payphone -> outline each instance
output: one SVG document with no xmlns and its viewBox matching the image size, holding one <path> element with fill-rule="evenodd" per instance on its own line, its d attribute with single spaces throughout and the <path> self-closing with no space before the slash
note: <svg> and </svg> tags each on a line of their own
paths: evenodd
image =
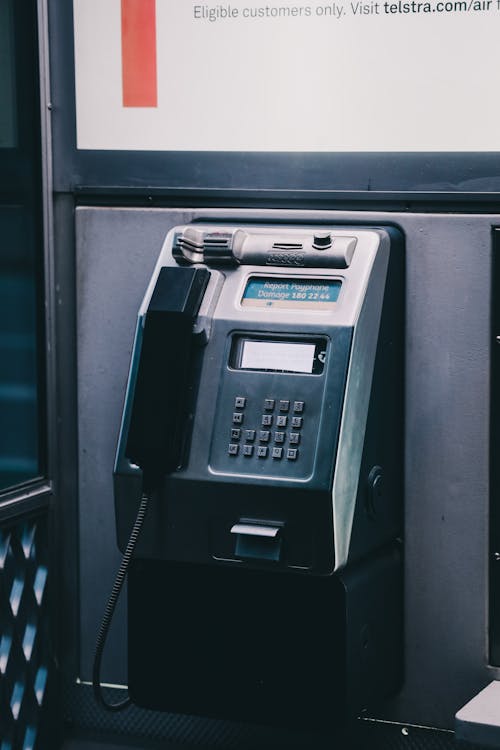
<svg viewBox="0 0 500 750">
<path fill-rule="evenodd" d="M 144 707 L 265 722 L 325 723 L 339 718 L 396 689 L 401 676 L 401 554 L 398 541 L 402 526 L 403 474 L 403 383 L 404 255 L 402 235 L 393 227 L 198 224 L 173 228 L 168 234 L 139 313 L 115 468 L 115 500 L 118 543 L 130 562 L 128 592 L 129 693 L 132 701 Z M 134 521 L 143 490 L 149 498 L 147 512 L 145 495 L 139 509 L 141 536 Z"/>
</svg>

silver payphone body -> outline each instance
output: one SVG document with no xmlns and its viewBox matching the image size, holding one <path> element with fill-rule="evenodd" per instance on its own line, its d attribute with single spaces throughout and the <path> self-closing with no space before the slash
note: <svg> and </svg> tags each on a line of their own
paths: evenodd
<svg viewBox="0 0 500 750">
<path fill-rule="evenodd" d="M 398 540 L 401 532 L 403 488 L 403 378 L 404 254 L 401 233 L 390 227 L 369 227 L 195 224 L 176 228 L 168 233 L 139 314 L 115 469 L 115 501 L 119 546 L 125 549 L 144 481 L 153 495 L 129 575 L 129 690 L 133 701 L 145 707 L 264 721 L 312 723 L 332 721 L 395 689 L 400 679 L 401 600 L 401 557 Z"/>
</svg>

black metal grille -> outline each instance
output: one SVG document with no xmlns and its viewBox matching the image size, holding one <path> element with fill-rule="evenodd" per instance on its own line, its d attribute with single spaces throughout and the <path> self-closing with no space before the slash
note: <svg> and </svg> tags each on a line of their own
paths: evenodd
<svg viewBox="0 0 500 750">
<path fill-rule="evenodd" d="M 333 724 L 330 731 L 320 732 L 253 725 L 198 717 L 149 711 L 132 706 L 122 713 L 108 713 L 95 703 L 90 685 L 75 684 L 65 686 L 67 731 L 74 734 L 90 732 L 93 737 L 101 737 L 119 743 L 122 738 L 132 747 L 141 748 L 147 747 L 177 750 L 183 746 L 188 750 L 273 750 L 462 750 L 466 746 L 456 740 L 452 731 L 370 720 L 354 720 L 341 733 Z M 123 690 L 108 690 L 108 697 L 112 700 L 123 699 Z M 486 750 L 480 746 L 467 744 L 467 750 Z"/>
<path fill-rule="evenodd" d="M 47 589 L 48 567 L 47 520 L 45 516 L 20 521 L 0 527 L 0 750 L 35 750 L 42 747 L 41 730 L 46 711 L 50 658 L 49 654 L 48 605 Z"/>
</svg>

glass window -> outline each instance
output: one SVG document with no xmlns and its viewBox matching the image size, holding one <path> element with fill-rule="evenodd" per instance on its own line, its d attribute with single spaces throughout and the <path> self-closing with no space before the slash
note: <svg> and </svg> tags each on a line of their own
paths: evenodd
<svg viewBox="0 0 500 750">
<path fill-rule="evenodd" d="M 12 0 L 0 0 L 0 147 L 14 147 L 16 143 L 16 124 L 15 101 L 13 37 L 12 8 Z"/>
<path fill-rule="evenodd" d="M 42 452 L 40 446 L 40 407 L 43 402 L 43 366 L 39 354 L 43 322 L 43 307 L 41 303 L 42 259 L 40 156 L 40 141 L 38 79 L 36 47 L 36 16 L 34 3 L 16 3 L 12 0 L 0 0 L 0 425 L 0 492 L 40 476 L 42 472 Z"/>
</svg>

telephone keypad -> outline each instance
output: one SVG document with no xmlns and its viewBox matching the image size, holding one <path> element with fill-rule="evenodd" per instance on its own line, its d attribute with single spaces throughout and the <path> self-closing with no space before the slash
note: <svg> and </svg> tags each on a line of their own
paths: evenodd
<svg viewBox="0 0 500 750">
<path fill-rule="evenodd" d="M 240 455 L 240 445 L 237 441 L 241 439 L 245 441 L 241 446 L 241 455 L 246 458 L 256 457 L 260 459 L 271 458 L 278 461 L 284 458 L 288 461 L 297 461 L 299 457 L 298 445 L 301 441 L 301 433 L 296 431 L 303 428 L 303 414 L 305 407 L 305 402 L 301 400 L 267 398 L 260 402 L 260 407 L 265 413 L 260 412 L 260 417 L 249 411 L 252 405 L 246 396 L 235 396 L 233 408 L 240 410 L 232 412 L 232 421 L 234 425 L 241 425 L 244 419 L 245 409 L 247 409 L 247 420 L 260 419 L 260 425 L 242 430 L 240 427 L 231 427 L 230 436 L 231 441 L 228 446 L 228 454 L 233 457 Z M 258 427 L 272 428 L 273 424 L 280 429 L 258 429 Z M 252 444 L 256 439 L 259 443 L 256 447 Z M 272 413 L 275 409 L 279 412 L 276 416 Z M 289 422 L 291 432 L 286 431 Z M 289 420 L 287 412 L 292 411 Z M 274 444 L 268 447 L 269 442 Z"/>
</svg>

